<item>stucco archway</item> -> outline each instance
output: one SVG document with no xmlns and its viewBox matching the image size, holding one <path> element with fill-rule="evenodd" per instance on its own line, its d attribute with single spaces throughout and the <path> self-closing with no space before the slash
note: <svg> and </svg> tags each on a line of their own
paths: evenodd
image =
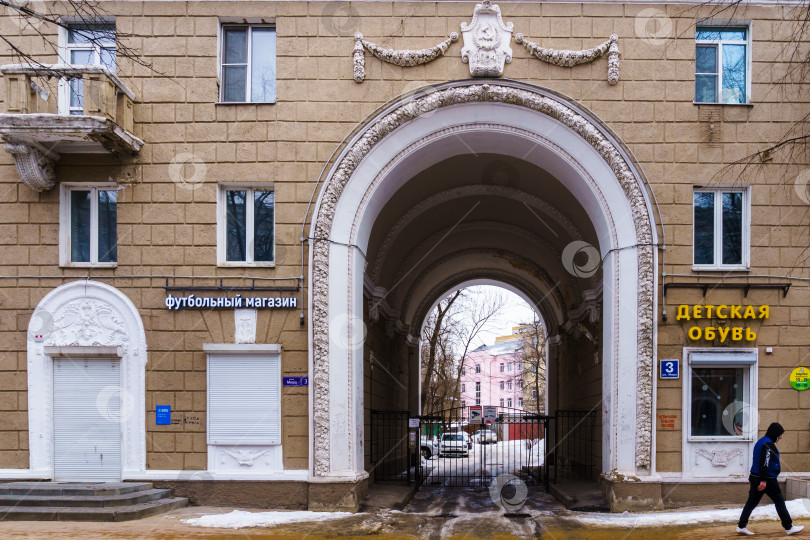
<svg viewBox="0 0 810 540">
<path fill-rule="evenodd" d="M 362 418 L 362 350 L 361 325 L 365 260 L 371 227 L 386 202 L 408 178 L 450 156 L 477 151 L 512 156 L 537 164 L 555 176 L 578 199 L 595 228 L 603 263 L 604 370 L 603 375 L 604 415 L 603 472 L 645 476 L 653 470 L 652 426 L 656 264 L 656 230 L 642 177 L 616 137 L 590 113 L 557 94 L 534 86 L 506 81 L 465 81 L 440 85 L 398 101 L 372 119 L 348 144 L 327 177 L 316 207 L 311 230 L 310 273 L 310 368 L 311 432 L 310 473 L 313 481 L 355 481 L 364 478 Z"/>
<path fill-rule="evenodd" d="M 30 468 L 44 478 L 53 478 L 53 356 L 84 354 L 92 357 L 94 348 L 121 359 L 121 382 L 122 476 L 145 472 L 145 368 L 147 360 L 146 337 L 142 321 L 137 309 L 128 297 L 113 286 L 90 280 L 82 280 L 65 284 L 48 293 L 38 304 L 29 323 L 27 338 Z"/>
</svg>

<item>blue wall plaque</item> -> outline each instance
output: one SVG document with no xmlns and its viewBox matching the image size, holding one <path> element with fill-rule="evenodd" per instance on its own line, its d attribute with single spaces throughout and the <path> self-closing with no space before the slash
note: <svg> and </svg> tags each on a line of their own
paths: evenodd
<svg viewBox="0 0 810 540">
<path fill-rule="evenodd" d="M 679 359 L 662 359 L 660 362 L 660 379 L 679 379 Z"/>
<path fill-rule="evenodd" d="M 171 425 L 171 406 L 165 405 L 156 405 L 156 425 Z"/>
<path fill-rule="evenodd" d="M 283 377 L 283 386 L 308 386 L 308 377 L 304 376 L 290 376 L 286 377 Z"/>
</svg>

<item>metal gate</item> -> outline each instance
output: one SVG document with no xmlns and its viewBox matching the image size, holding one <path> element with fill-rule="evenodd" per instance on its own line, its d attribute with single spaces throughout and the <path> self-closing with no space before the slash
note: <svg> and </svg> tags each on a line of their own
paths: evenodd
<svg viewBox="0 0 810 540">
<path fill-rule="evenodd" d="M 449 409 L 433 415 L 421 417 L 419 432 L 422 457 L 418 480 L 424 485 L 433 485 L 489 488 L 494 479 L 518 477 L 528 486 L 543 486 L 548 489 L 548 452 L 545 440 L 549 425 L 549 417 L 511 408 L 470 406 Z"/>
<path fill-rule="evenodd" d="M 410 482 L 416 479 L 417 472 L 415 468 L 416 458 L 413 451 L 409 451 L 408 432 L 408 411 L 381 411 L 371 410 L 370 438 L 371 446 L 371 470 L 375 481 L 405 481 Z"/>
</svg>

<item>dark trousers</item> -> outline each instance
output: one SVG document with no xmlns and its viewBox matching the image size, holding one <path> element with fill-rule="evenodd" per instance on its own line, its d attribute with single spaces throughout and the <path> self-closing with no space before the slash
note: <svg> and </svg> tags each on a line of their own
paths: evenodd
<svg viewBox="0 0 810 540">
<path fill-rule="evenodd" d="M 792 527 L 792 521 L 785 504 L 785 500 L 776 478 L 768 478 L 766 482 L 766 487 L 763 491 L 759 491 L 758 488 L 760 481 L 757 477 L 749 476 L 750 488 L 748 498 L 740 517 L 738 527 L 743 528 L 747 525 L 750 515 L 765 494 L 767 494 L 773 502 L 781 521 L 783 528 L 787 530 Z"/>
</svg>

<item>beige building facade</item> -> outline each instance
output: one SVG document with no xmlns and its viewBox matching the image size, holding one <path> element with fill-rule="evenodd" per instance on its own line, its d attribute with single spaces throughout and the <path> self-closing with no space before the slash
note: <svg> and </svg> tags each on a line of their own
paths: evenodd
<svg viewBox="0 0 810 540">
<path fill-rule="evenodd" d="M 793 371 L 810 365 L 807 164 L 798 153 L 772 152 L 740 167 L 738 161 L 784 140 L 809 106 L 790 60 L 800 10 L 795 3 L 760 0 L 730 11 L 696 2 L 228 2 L 103 2 L 95 20 L 82 20 L 63 3 L 33 2 L 46 19 L 27 23 L 8 9 L 0 18 L 0 32 L 19 48 L 0 45 L 0 138 L 0 364 L 0 480 L 151 480 L 199 503 L 355 509 L 373 478 L 372 410 L 419 410 L 419 335 L 426 314 L 445 294 L 471 284 L 493 283 L 514 291 L 535 306 L 545 325 L 547 415 L 557 410 L 598 411 L 589 478 L 601 483 L 613 510 L 743 501 L 752 445 L 772 420 L 786 426 L 780 448 L 787 475 L 810 472 L 809 394 L 790 385 Z"/>
</svg>

